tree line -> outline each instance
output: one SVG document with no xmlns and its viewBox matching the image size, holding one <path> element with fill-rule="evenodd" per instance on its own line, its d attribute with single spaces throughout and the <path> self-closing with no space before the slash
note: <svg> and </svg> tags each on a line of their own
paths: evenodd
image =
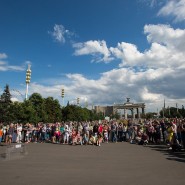
<svg viewBox="0 0 185 185">
<path fill-rule="evenodd" d="M 64 121 L 86 121 L 100 120 L 104 119 L 104 113 L 97 113 L 93 110 L 91 110 L 75 105 L 71 105 L 68 103 L 66 107 L 61 107 L 61 106 L 58 100 L 51 97 L 44 98 L 38 93 L 34 93 L 30 96 L 28 100 L 24 100 L 22 103 L 17 101 L 13 102 L 11 100 L 12 96 L 10 92 L 9 85 L 5 85 L 4 91 L 0 96 L 0 123 L 7 123 L 7 124 L 12 122 L 17 123 L 36 123 L 41 122 L 48 123 L 52 123 Z M 172 107 L 164 108 L 160 111 L 158 116 L 156 113 L 149 112 L 141 117 L 147 119 L 159 117 L 162 118 L 185 118 L 185 110 L 183 105 L 182 108 Z M 114 118 L 119 119 L 120 115 L 117 114 L 113 115 L 107 115 L 112 119 Z"/>
<path fill-rule="evenodd" d="M 102 113 L 95 113 L 94 110 L 90 110 L 76 105 L 71 105 L 68 103 L 66 107 L 61 107 L 61 106 L 58 100 L 51 97 L 44 98 L 38 93 L 34 93 L 30 96 L 28 100 L 24 100 L 23 102 L 17 102 L 19 101 L 12 102 L 11 100 L 12 96 L 10 92 L 9 85 L 6 85 L 3 92 L 0 97 L 0 123 L 7 123 L 5 124 L 12 123 L 36 123 L 41 122 L 48 123 L 52 123 L 64 121 L 90 121 L 102 119 L 104 118 Z"/>
</svg>

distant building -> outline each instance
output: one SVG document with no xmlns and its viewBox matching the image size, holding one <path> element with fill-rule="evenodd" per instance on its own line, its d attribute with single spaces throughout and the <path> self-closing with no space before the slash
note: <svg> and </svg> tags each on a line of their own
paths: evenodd
<svg viewBox="0 0 185 185">
<path fill-rule="evenodd" d="M 113 106 L 94 106 L 94 109 L 96 113 L 103 113 L 105 117 L 106 116 L 110 116 L 113 115 L 114 111 L 114 110 Z"/>
<path fill-rule="evenodd" d="M 130 98 L 127 98 L 127 102 L 120 104 L 115 104 L 112 106 L 95 106 L 94 109 L 96 113 L 103 113 L 105 117 L 106 116 L 109 116 L 113 115 L 119 111 L 117 110 L 123 110 L 124 112 L 124 118 L 126 119 L 128 118 L 127 111 L 128 110 L 132 111 L 131 112 L 131 116 L 134 120 L 135 119 L 137 114 L 137 118 L 141 118 L 141 113 L 144 114 L 145 114 L 145 103 L 134 103 L 130 102 Z"/>
</svg>

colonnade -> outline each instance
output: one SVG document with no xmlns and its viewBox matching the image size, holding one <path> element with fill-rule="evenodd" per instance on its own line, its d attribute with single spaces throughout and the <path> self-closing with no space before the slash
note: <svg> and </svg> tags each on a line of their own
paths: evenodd
<svg viewBox="0 0 185 185">
<path fill-rule="evenodd" d="M 145 114 L 145 110 L 144 107 L 135 107 L 137 108 L 130 107 L 126 107 L 122 109 L 124 109 L 124 118 L 127 119 L 128 117 L 127 110 L 130 110 L 132 114 L 132 118 L 135 119 L 135 116 L 137 112 L 137 116 L 140 120 L 141 117 L 141 113 L 140 110 L 141 108 L 142 114 Z"/>
<path fill-rule="evenodd" d="M 124 118 L 126 119 L 128 118 L 128 114 L 127 111 L 130 110 L 131 112 L 132 118 L 134 119 L 136 118 L 136 114 L 137 114 L 137 118 L 140 119 L 141 117 L 141 113 L 144 114 L 145 114 L 145 103 L 134 103 L 130 102 L 130 98 L 127 98 L 127 102 L 123 104 L 114 104 L 113 109 L 114 113 L 119 109 L 125 110 L 124 111 Z"/>
</svg>

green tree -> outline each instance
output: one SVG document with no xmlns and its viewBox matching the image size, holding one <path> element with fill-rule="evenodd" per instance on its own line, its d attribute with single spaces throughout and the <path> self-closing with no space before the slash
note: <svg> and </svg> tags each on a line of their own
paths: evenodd
<svg viewBox="0 0 185 185">
<path fill-rule="evenodd" d="M 11 122 L 18 123 L 22 122 L 23 118 L 22 119 L 24 112 L 23 107 L 21 102 L 13 102 L 10 106 L 10 116 L 9 114 Z"/>
<path fill-rule="evenodd" d="M 31 101 L 27 100 L 22 103 L 22 107 L 23 111 L 21 117 L 21 122 L 24 123 L 29 123 L 27 122 L 32 123 L 38 123 L 40 121 L 37 115 L 37 112 L 35 110 L 33 105 Z"/>
<path fill-rule="evenodd" d="M 58 100 L 54 100 L 53 97 L 49 97 L 45 99 L 44 100 L 44 111 L 45 117 L 44 122 L 49 122 L 53 123 L 56 122 L 60 122 L 62 119 L 62 111 L 60 107 L 59 101 Z"/>
<path fill-rule="evenodd" d="M 6 85 L 3 93 L 0 98 L 0 118 L 1 122 L 8 123 L 11 121 L 10 118 L 10 107 L 12 103 L 11 98 L 10 90 L 9 89 L 9 85 Z"/>
<path fill-rule="evenodd" d="M 35 119 L 39 121 L 37 122 L 41 122 L 43 121 L 44 113 L 43 107 L 44 105 L 44 100 L 40 94 L 38 93 L 34 93 L 29 97 L 29 101 L 30 101 L 32 105 L 34 110 L 35 110 L 35 114 L 36 118 Z"/>
</svg>

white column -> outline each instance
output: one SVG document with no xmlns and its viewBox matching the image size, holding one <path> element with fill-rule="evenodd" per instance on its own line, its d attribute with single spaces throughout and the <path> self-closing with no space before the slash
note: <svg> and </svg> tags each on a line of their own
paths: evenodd
<svg viewBox="0 0 185 185">
<path fill-rule="evenodd" d="M 140 112 L 138 107 L 137 110 L 138 119 L 140 119 Z"/>
<path fill-rule="evenodd" d="M 127 118 L 127 109 L 124 109 L 124 116 L 126 120 Z"/>
<path fill-rule="evenodd" d="M 135 119 L 135 111 L 133 107 L 133 119 Z"/>
</svg>

